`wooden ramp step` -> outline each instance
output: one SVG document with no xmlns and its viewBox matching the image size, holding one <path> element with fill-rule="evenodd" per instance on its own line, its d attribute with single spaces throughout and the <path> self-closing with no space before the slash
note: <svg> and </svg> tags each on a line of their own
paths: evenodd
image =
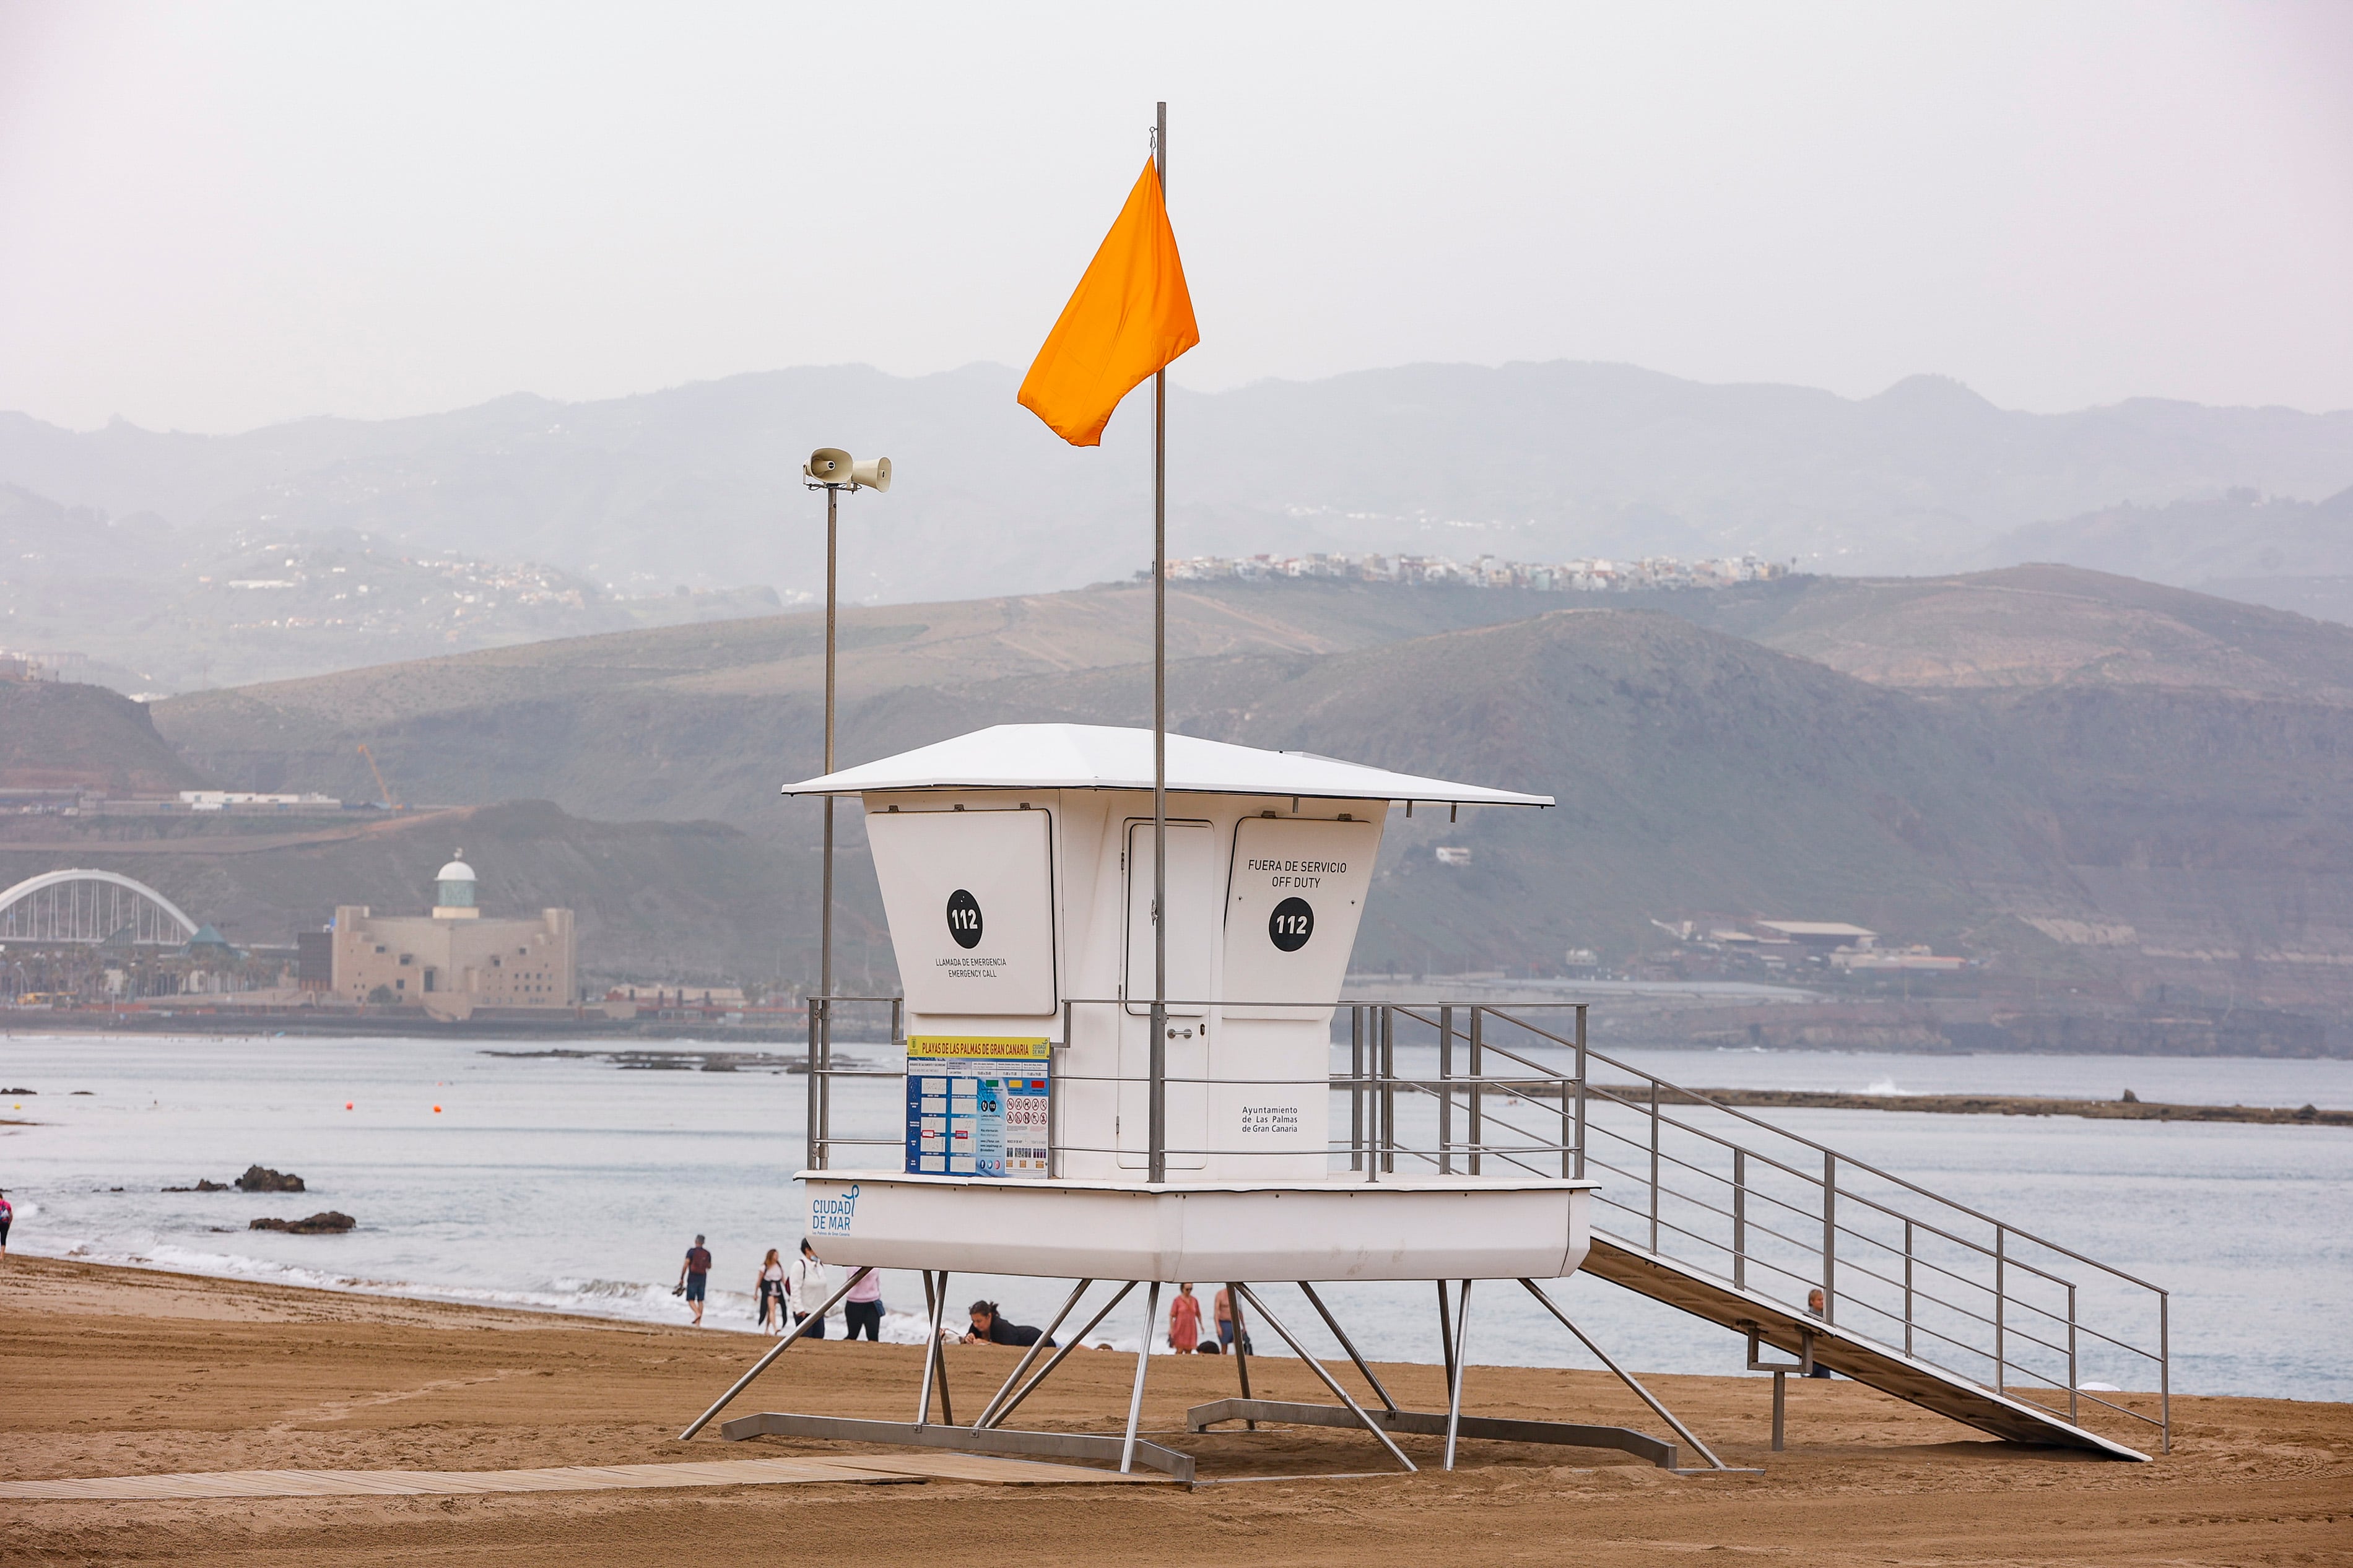
<svg viewBox="0 0 2353 1568">
<path fill-rule="evenodd" d="M 281 1469 L 0 1481 L 0 1500 L 185 1500 L 299 1497 L 467 1495 L 815 1483 L 913 1484 L 936 1479 L 1006 1485 L 1065 1484 L 1124 1484 L 1157 1479 L 986 1455 L 940 1453 L 842 1458 L 803 1456 L 715 1462 L 565 1467 L 494 1471 L 339 1470 Z"/>
</svg>

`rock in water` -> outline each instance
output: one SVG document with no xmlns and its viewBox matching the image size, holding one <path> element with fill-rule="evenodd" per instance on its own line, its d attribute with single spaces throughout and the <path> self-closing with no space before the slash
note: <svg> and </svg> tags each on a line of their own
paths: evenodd
<svg viewBox="0 0 2353 1568">
<path fill-rule="evenodd" d="M 280 1193 L 300 1193 L 305 1190 L 303 1180 L 300 1176 L 253 1164 L 234 1184 L 238 1191 L 249 1193 L 275 1192 Z"/>
<path fill-rule="evenodd" d="M 356 1222 L 353 1216 L 332 1210 L 318 1213 L 300 1220 L 289 1220 L 271 1217 L 252 1219 L 248 1229 L 280 1231 L 296 1234 L 340 1234 L 354 1228 Z"/>
</svg>

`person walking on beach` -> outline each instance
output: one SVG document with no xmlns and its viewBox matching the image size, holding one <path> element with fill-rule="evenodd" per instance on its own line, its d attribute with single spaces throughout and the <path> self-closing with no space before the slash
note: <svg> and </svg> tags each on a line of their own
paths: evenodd
<svg viewBox="0 0 2353 1568">
<path fill-rule="evenodd" d="M 5 1261 L 6 1257 L 6 1239 L 13 1215 L 13 1206 L 6 1198 L 5 1189 L 0 1189 L 0 1261 Z"/>
<path fill-rule="evenodd" d="M 1172 1351 L 1177 1353 L 1191 1353 L 1197 1349 L 1200 1335 L 1200 1304 L 1194 1295 L 1192 1284 L 1183 1283 L 1170 1305 L 1168 1339 Z"/>
<path fill-rule="evenodd" d="M 828 1272 L 814 1250 L 812 1243 L 805 1237 L 800 1243 L 799 1252 L 786 1285 L 795 1324 L 803 1323 L 828 1302 L 833 1290 Z M 821 1316 L 805 1331 L 803 1338 L 822 1340 L 825 1336 L 825 1319 Z"/>
<path fill-rule="evenodd" d="M 854 1342 L 862 1332 L 871 1342 L 879 1342 L 879 1332 L 884 1309 L 881 1299 L 881 1273 L 877 1269 L 869 1271 L 863 1279 L 850 1288 L 844 1300 L 845 1337 Z"/>
<path fill-rule="evenodd" d="M 1228 1289 L 1222 1285 L 1214 1296 L 1213 1306 L 1219 1342 L 1224 1351 L 1231 1351 L 1235 1345 L 1236 1331 L 1233 1305 Z M 1245 1333 L 1240 1348 L 1245 1354 L 1250 1352 L 1251 1348 Z"/>
<path fill-rule="evenodd" d="M 784 1316 L 782 1301 L 786 1274 L 778 1249 L 771 1247 L 766 1254 L 756 1280 L 758 1325 L 764 1332 L 773 1326 L 782 1332 Z"/>
<path fill-rule="evenodd" d="M 1821 1288 L 1816 1286 L 1809 1290 L 1807 1311 L 1814 1318 L 1826 1319 L 1826 1303 L 1825 1293 Z M 1827 1380 L 1832 1377 L 1831 1371 L 1817 1362 L 1806 1375 L 1811 1378 Z"/>
<path fill-rule="evenodd" d="M 675 1294 L 681 1292 L 691 1308 L 693 1326 L 702 1326 L 707 1286 L 707 1276 L 712 1265 L 712 1256 L 705 1247 L 705 1236 L 697 1234 L 693 1244 L 686 1252 Z"/>
</svg>

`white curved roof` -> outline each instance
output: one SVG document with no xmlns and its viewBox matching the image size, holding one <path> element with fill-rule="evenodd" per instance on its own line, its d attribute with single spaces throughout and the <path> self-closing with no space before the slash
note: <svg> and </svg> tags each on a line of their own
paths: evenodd
<svg viewBox="0 0 2353 1568">
<path fill-rule="evenodd" d="M 181 928 L 184 937 L 193 937 L 198 925 L 156 889 L 126 876 L 111 871 L 90 868 L 71 868 L 41 874 L 26 879 L 0 892 L 0 910 L 5 910 L 27 896 L 49 887 L 84 880 L 97 881 L 125 889 L 153 902 Z"/>
<path fill-rule="evenodd" d="M 786 795 L 844 795 L 920 789 L 1062 788 L 1148 790 L 1153 786 L 1152 731 L 1143 729 L 1050 723 L 1000 725 L 784 787 Z M 1542 806 L 1553 805 L 1553 798 L 1412 775 L 1303 752 L 1267 751 L 1170 733 L 1167 737 L 1167 786 L 1172 792 Z"/>
<path fill-rule="evenodd" d="M 472 868 L 461 860 L 453 860 L 444 865 L 437 874 L 436 880 L 477 880 L 476 875 Z"/>
</svg>

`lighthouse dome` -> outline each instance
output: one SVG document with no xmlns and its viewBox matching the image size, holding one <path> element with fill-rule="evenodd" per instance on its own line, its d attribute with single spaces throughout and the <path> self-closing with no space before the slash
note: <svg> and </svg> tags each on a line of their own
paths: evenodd
<svg viewBox="0 0 2353 1568">
<path fill-rule="evenodd" d="M 461 849 L 458 856 L 441 868 L 436 878 L 435 917 L 444 919 L 467 919 L 475 917 L 477 901 L 477 878 L 472 868 L 463 861 Z"/>
</svg>

